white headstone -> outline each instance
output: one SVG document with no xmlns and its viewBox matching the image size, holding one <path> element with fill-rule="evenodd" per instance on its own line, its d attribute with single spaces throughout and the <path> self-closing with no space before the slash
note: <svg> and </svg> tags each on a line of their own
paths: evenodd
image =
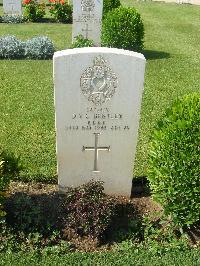
<svg viewBox="0 0 200 266">
<path fill-rule="evenodd" d="M 72 38 L 74 42 L 76 36 L 81 35 L 86 39 L 88 39 L 93 40 L 93 41 L 96 46 L 100 46 L 101 40 L 101 26 L 102 16 L 103 4 L 103 0 L 73 0 L 73 19 L 72 34 Z"/>
<path fill-rule="evenodd" d="M 140 109 L 142 97 L 145 62 L 145 57 L 141 54 L 119 49 L 107 48 L 87 48 L 71 49 L 54 53 L 54 74 L 56 118 L 57 150 L 59 189 L 64 192 L 66 187 L 77 186 L 87 182 L 92 179 L 104 181 L 105 192 L 109 194 L 125 195 L 130 196 L 131 190 L 133 165 L 136 148 L 140 115 Z"/>
<path fill-rule="evenodd" d="M 3 0 L 3 6 L 4 14 L 7 15 L 16 15 L 21 16 L 22 14 L 22 8 L 21 1 L 19 0 Z"/>
</svg>

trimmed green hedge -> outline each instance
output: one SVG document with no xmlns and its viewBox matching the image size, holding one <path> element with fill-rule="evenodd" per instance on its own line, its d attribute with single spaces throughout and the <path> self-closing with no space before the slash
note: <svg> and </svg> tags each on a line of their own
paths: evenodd
<svg viewBox="0 0 200 266">
<path fill-rule="evenodd" d="M 108 13 L 103 21 L 102 28 L 102 46 L 112 47 L 119 48 L 136 51 L 140 52 L 143 48 L 144 28 L 140 15 L 134 8 L 128 7 L 129 8 L 123 7 L 118 8 L 114 9 Z"/>
<path fill-rule="evenodd" d="M 171 215 L 173 221 L 179 226 L 190 225 L 200 220 L 200 94 L 191 94 L 175 101 L 173 105 L 167 110 L 165 116 L 158 124 L 156 129 L 153 134 L 151 144 L 148 176 L 153 194 L 155 200 L 159 202 L 164 208 L 164 210 L 167 215 Z"/>
<path fill-rule="evenodd" d="M 119 8 L 117 7 L 121 6 L 120 0 L 103 0 L 103 15 L 104 17 L 107 13 L 115 8 Z"/>
</svg>

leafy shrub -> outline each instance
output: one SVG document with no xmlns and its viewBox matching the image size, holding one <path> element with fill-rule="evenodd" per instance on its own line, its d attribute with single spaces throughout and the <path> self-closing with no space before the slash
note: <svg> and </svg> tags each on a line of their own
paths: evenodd
<svg viewBox="0 0 200 266">
<path fill-rule="evenodd" d="M 167 109 L 165 116 L 158 124 L 156 129 L 153 134 L 151 143 L 148 176 L 153 194 L 154 198 L 164 207 L 165 214 L 171 216 L 176 225 L 181 226 L 190 225 L 200 220 L 200 137 L 200 95 L 196 94 L 189 95 L 175 101 L 171 108 Z"/>
<path fill-rule="evenodd" d="M 20 169 L 21 169 L 21 166 L 19 162 L 19 158 L 16 157 L 12 154 L 8 154 L 7 152 L 3 151 L 1 151 L 0 156 L 0 218 L 1 220 L 3 216 L 4 218 L 5 213 L 3 210 L 3 205 L 6 194 L 5 192 L 10 182 L 14 175 L 18 174 Z"/>
<path fill-rule="evenodd" d="M 24 56 L 24 42 L 23 42 L 19 40 L 14 36 L 11 36 L 7 35 L 9 36 L 5 36 L 1 38 L 0 39 L 0 58 L 3 59 L 16 59 L 23 58 Z"/>
<path fill-rule="evenodd" d="M 45 4 L 43 3 L 38 3 L 38 1 L 36 0 L 25 0 L 23 1 L 24 11 L 24 17 L 25 17 L 27 21 L 35 22 L 40 20 L 40 19 L 44 17 L 45 13 Z"/>
<path fill-rule="evenodd" d="M 107 13 L 115 8 L 117 8 L 121 6 L 120 0 L 104 0 L 103 3 L 103 15 L 104 17 Z"/>
<path fill-rule="evenodd" d="M 59 22 L 68 23 L 72 22 L 72 6 L 63 0 L 49 0 L 50 5 L 49 10 L 50 14 Z"/>
<path fill-rule="evenodd" d="M 25 57 L 29 58 L 30 59 L 48 59 L 52 58 L 53 54 L 56 51 L 52 42 L 48 37 L 44 36 L 39 36 L 37 37 L 36 37 L 26 41 L 25 48 Z"/>
<path fill-rule="evenodd" d="M 186 234 L 180 233 L 180 232 L 176 226 L 160 212 L 152 212 L 152 213 L 144 216 L 143 219 L 143 241 L 141 244 L 149 250 L 156 254 L 163 255 L 171 250 L 175 250 L 184 251 L 188 249 L 189 247 L 189 240 Z"/>
<path fill-rule="evenodd" d="M 53 197 L 48 199 L 48 194 L 47 196 L 33 195 L 29 195 L 25 193 L 21 193 L 19 192 L 14 195 L 8 199 L 6 205 L 7 219 L 7 223 L 19 231 L 23 231 L 26 234 L 30 233 L 37 232 L 43 235 L 51 234 L 54 228 L 54 223 L 56 223 L 57 218 L 57 214 L 58 209 L 54 209 L 52 206 L 56 205 L 53 201 Z M 55 198 L 58 203 L 59 198 Z"/>
<path fill-rule="evenodd" d="M 3 23 L 7 23 L 14 24 L 23 23 L 24 21 L 24 20 L 23 16 L 14 15 L 10 16 L 12 15 L 5 15 L 1 17 L 1 22 Z"/>
<path fill-rule="evenodd" d="M 115 9 L 108 13 L 103 21 L 102 28 L 102 45 L 110 47 L 121 48 L 140 52 L 143 48 L 144 28 L 143 23 L 138 12 L 133 8 L 120 7 Z"/>
<path fill-rule="evenodd" d="M 87 47 L 92 47 L 94 46 L 94 42 L 92 40 L 86 39 L 81 35 L 79 35 L 75 37 L 75 40 L 72 45 L 72 48 L 76 48 Z"/>
<path fill-rule="evenodd" d="M 99 182 L 94 182 L 90 182 L 77 188 L 71 189 L 66 193 L 65 203 L 64 204 L 65 208 L 64 209 L 67 214 L 64 227 L 67 233 L 67 228 L 72 228 L 75 232 L 77 234 L 81 236 L 88 235 L 95 237 L 100 237 L 104 232 L 108 226 L 111 220 L 113 213 L 114 205 L 111 199 L 108 198 L 103 192 L 104 188 L 102 182 L 98 181 Z"/>
<path fill-rule="evenodd" d="M 43 235 L 51 234 L 52 230 L 63 230 L 65 236 L 68 231 L 73 230 L 75 234 L 80 235 L 78 236 L 91 235 L 97 237 L 104 232 L 111 220 L 114 203 L 103 193 L 103 186 L 101 182 L 91 182 L 76 188 L 70 188 L 65 194 L 57 195 L 59 194 L 34 195 L 23 193 L 17 193 L 8 199 L 6 207 L 8 224 L 20 231 L 27 233 L 38 232 Z"/>
<path fill-rule="evenodd" d="M 68 253 L 69 252 L 73 250 L 73 248 L 70 244 L 69 242 L 62 240 L 60 235 L 58 231 L 54 231 L 47 237 L 43 235 L 38 232 L 31 232 L 27 234 L 22 231 L 21 232 L 17 232 L 8 226 L 4 222 L 3 224 L 0 228 L 0 253 L 3 252 L 7 252 L 7 251 L 15 253 L 16 252 L 21 252 L 25 253 L 30 252 L 35 252 L 38 254 L 46 255 L 55 254 L 59 255 Z"/>
</svg>

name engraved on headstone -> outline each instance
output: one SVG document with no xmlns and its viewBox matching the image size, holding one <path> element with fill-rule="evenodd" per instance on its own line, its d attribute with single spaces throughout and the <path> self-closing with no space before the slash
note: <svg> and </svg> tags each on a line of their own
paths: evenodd
<svg viewBox="0 0 200 266">
<path fill-rule="evenodd" d="M 93 112 L 93 109 L 86 108 L 86 112 L 84 113 L 72 114 L 70 124 L 68 122 L 65 128 L 67 130 L 65 131 L 82 130 L 91 130 L 89 131 L 95 130 L 93 131 L 100 130 L 104 131 L 107 130 L 113 130 L 117 131 L 122 130 L 129 130 L 129 126 L 125 124 L 123 124 L 123 114 L 115 113 L 111 113 L 109 109 L 107 108 L 106 107 L 106 112 L 104 111 Z M 111 125 L 108 125 L 107 121 L 111 121 L 109 120 L 113 121 Z"/>
<path fill-rule="evenodd" d="M 83 23 L 89 23 L 87 22 L 91 19 L 96 23 L 101 23 L 101 19 L 95 19 L 94 15 L 91 17 L 86 16 L 88 15 L 83 15 L 83 16 L 76 18 L 78 19 L 73 19 L 73 22 L 77 22 L 81 23 L 85 22 Z M 82 29 L 83 27 L 83 26 L 86 24 L 83 24 Z"/>
</svg>

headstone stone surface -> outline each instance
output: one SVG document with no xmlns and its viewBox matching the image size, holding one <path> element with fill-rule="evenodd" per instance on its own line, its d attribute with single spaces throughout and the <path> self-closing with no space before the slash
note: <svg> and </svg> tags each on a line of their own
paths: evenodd
<svg viewBox="0 0 200 266">
<path fill-rule="evenodd" d="M 86 39 L 90 39 L 93 40 L 94 44 L 98 46 L 100 45 L 101 31 L 102 12 L 103 8 L 103 0 L 73 0 L 73 16 L 72 37 L 74 42 L 76 36 L 81 35 Z"/>
<path fill-rule="evenodd" d="M 7 15 L 16 15 L 21 16 L 22 14 L 22 8 L 21 1 L 19 0 L 3 0 L 3 6 L 4 14 Z"/>
<path fill-rule="evenodd" d="M 140 114 L 140 109 L 142 97 L 145 62 L 145 57 L 141 54 L 123 50 L 110 48 L 87 48 L 71 49 L 54 53 L 54 74 L 56 118 L 57 150 L 59 189 L 64 192 L 66 187 L 77 186 L 87 182 L 92 179 L 104 181 L 105 192 L 111 194 L 125 195 L 130 196 L 131 189 L 133 165 L 136 148 Z"/>
</svg>

